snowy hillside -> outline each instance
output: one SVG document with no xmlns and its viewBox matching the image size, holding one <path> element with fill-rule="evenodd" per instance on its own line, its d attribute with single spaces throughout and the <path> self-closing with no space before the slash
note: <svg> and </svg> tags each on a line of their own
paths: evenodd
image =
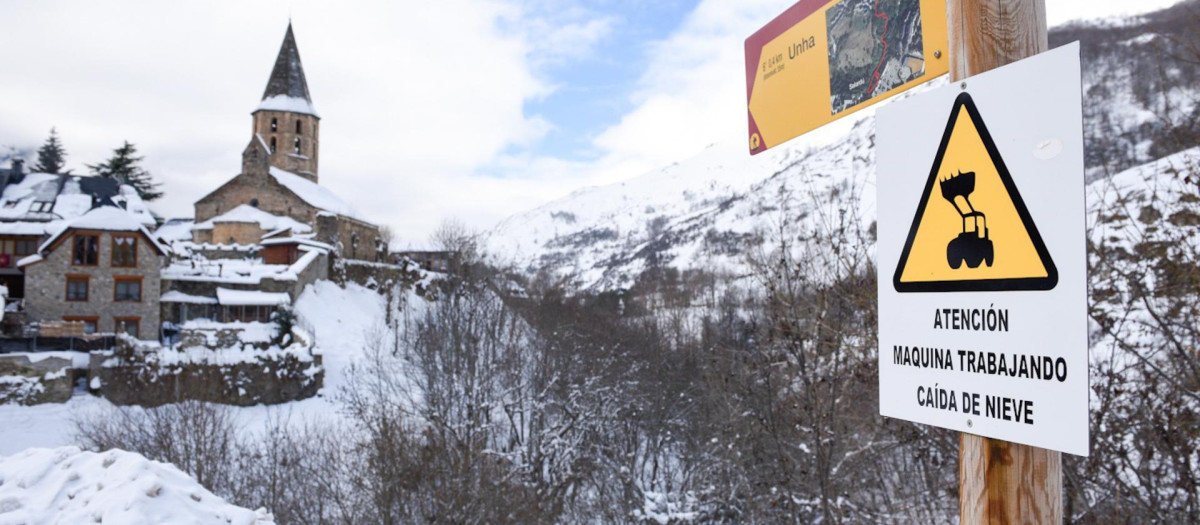
<svg viewBox="0 0 1200 525">
<path fill-rule="evenodd" d="M 741 144 L 714 145 L 695 157 L 622 183 L 583 190 L 501 222 L 491 233 L 488 246 L 498 262 L 530 275 L 544 273 L 590 290 L 630 287 L 648 267 L 671 267 L 681 271 L 700 270 L 735 278 L 747 272 L 746 256 L 763 243 L 811 232 L 814 227 L 851 216 L 869 231 L 874 215 L 874 116 L 869 109 L 852 126 L 845 124 L 822 131 L 845 134 L 816 147 L 804 137 L 752 158 Z M 1180 150 L 1163 137 L 1196 120 L 1199 70 L 1194 63 L 1138 59 L 1150 56 L 1161 57 L 1171 32 L 1187 30 L 1165 23 L 1173 19 L 1160 12 L 1136 19 L 1075 24 L 1052 32 L 1052 42 L 1083 41 L 1085 109 L 1088 177 L 1092 181 Z M 1147 70 L 1155 63 L 1163 66 L 1157 71 Z"/>
<path fill-rule="evenodd" d="M 100 453 L 82 451 L 74 446 L 55 449 L 31 449 L 0 459 L 0 524 L 45 525 L 92 523 L 119 524 L 271 525 L 275 522 L 265 510 L 253 511 L 228 504 L 203 487 L 192 478 L 172 465 L 149 460 L 138 454 L 117 450 Z"/>
</svg>

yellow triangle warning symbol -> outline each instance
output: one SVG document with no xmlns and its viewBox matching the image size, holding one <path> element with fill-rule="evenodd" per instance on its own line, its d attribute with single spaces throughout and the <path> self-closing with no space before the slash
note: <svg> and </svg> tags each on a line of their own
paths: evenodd
<svg viewBox="0 0 1200 525">
<path fill-rule="evenodd" d="M 1058 284 L 1057 270 L 971 97 L 962 92 L 955 102 L 893 278 L 894 287 L 899 292 L 924 292 L 1050 290 Z"/>
</svg>

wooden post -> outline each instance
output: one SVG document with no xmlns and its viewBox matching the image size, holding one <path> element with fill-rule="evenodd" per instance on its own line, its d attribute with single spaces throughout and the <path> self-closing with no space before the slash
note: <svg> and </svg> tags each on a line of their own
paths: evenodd
<svg viewBox="0 0 1200 525">
<path fill-rule="evenodd" d="M 963 433 L 960 438 L 959 479 L 960 523 L 964 525 L 987 524 L 1024 524 L 1063 523 L 1063 511 L 1061 454 L 1057 452 Z M 947 0 L 949 32 L 950 78 L 956 81 L 1033 55 L 1049 49 L 1044 0 Z"/>
</svg>

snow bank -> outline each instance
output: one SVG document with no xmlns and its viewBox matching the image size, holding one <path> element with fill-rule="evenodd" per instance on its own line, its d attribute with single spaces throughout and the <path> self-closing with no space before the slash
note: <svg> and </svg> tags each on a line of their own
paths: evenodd
<svg viewBox="0 0 1200 525">
<path fill-rule="evenodd" d="M 193 479 L 172 465 L 148 460 L 141 455 L 120 450 L 111 450 L 103 453 L 85 452 L 74 446 L 55 449 L 32 449 L 0 459 L 0 524 L 47 525 L 97 523 L 108 525 L 163 524 L 230 525 L 271 525 L 275 520 L 264 510 L 253 511 L 229 504 L 208 491 Z"/>
</svg>

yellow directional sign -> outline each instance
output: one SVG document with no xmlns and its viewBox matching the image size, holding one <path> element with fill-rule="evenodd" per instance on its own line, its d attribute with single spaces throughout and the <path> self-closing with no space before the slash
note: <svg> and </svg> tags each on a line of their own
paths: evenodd
<svg viewBox="0 0 1200 525">
<path fill-rule="evenodd" d="M 948 72 L 947 6 L 945 0 L 801 0 L 747 39 L 745 43 L 749 144 L 750 154 L 757 154 L 797 136 Z"/>
<path fill-rule="evenodd" d="M 898 292 L 990 291 L 1006 290 L 1049 290 L 1057 286 L 1058 273 L 1038 231 L 970 95 L 962 92 L 955 102 L 892 281 Z"/>
</svg>

